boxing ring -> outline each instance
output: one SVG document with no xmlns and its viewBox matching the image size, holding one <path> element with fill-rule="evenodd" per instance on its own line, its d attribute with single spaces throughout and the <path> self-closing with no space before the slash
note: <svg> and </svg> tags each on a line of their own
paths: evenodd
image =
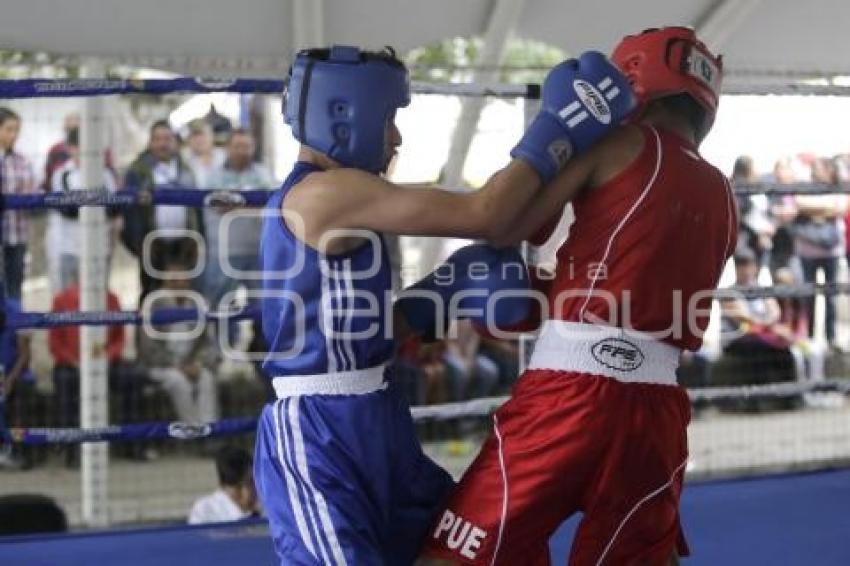
<svg viewBox="0 0 850 566">
<path fill-rule="evenodd" d="M 692 483 L 684 490 L 681 506 L 683 523 L 694 557 L 684 562 L 696 566 L 712 566 L 720 564 L 782 564 L 787 566 L 836 565 L 850 563 L 850 548 L 846 536 L 850 529 L 850 469 L 797 475 L 782 475 L 745 480 Z M 265 522 L 259 520 L 239 524 L 191 527 L 183 526 L 67 535 L 14 537 L 0 543 L 0 563 L 31 566 L 86 566 L 95 562 L 128 566 L 183 566 L 187 564 L 234 565 L 241 564 L 274 564 L 276 559 Z M 560 528 L 549 542 L 553 564 L 564 564 L 579 517 L 574 517 Z"/>
<path fill-rule="evenodd" d="M 699 467 L 691 471 L 682 501 L 682 519 L 694 557 L 687 564 L 777 563 L 781 564 L 850 564 L 850 546 L 846 539 L 850 526 L 850 445 L 840 444 L 838 449 L 812 453 L 807 462 L 789 465 L 766 458 L 745 473 L 750 477 L 718 480 L 709 478 L 725 475 L 702 460 L 711 449 L 693 455 Z M 30 566 L 64 564 L 182 565 L 195 563 L 220 564 L 269 564 L 276 560 L 264 521 L 260 520 L 238 524 L 192 527 L 175 525 L 136 529 L 100 530 L 0 538 L 0 564 Z M 26 445 L 84 444 L 163 439 L 182 441 L 250 434 L 256 429 L 256 417 L 238 417 L 198 425 L 163 421 L 80 428 L 13 428 L 3 432 L 10 441 Z M 0 81 L 0 97 L 96 96 L 139 93 L 154 94 L 195 92 L 280 93 L 283 83 L 276 80 L 240 80 L 211 83 L 188 78 L 145 81 L 99 80 L 44 80 Z M 91 326 L 160 324 L 211 321 L 226 325 L 231 321 L 255 319 L 259 313 L 250 306 L 237 312 L 212 312 L 202 307 L 186 309 L 148 309 L 143 305 L 141 311 L 57 313 L 39 312 L 3 313 L 5 329 L 40 329 L 72 325 Z M 740 398 L 782 398 L 820 392 L 850 393 L 850 379 L 826 379 L 821 381 L 746 387 L 713 387 L 688 391 L 695 406 Z M 109 192 L 93 189 L 67 193 L 3 197 L 2 209 L 41 210 L 71 207 L 132 207 L 141 201 L 135 191 Z M 204 207 L 224 203 L 262 207 L 271 192 L 262 190 L 232 192 L 175 187 L 156 187 L 151 196 L 153 204 Z M 505 400 L 502 396 L 434 406 L 412 407 L 413 418 L 421 423 L 487 416 Z M 415 85 L 413 91 L 422 94 L 518 97 L 534 101 L 540 95 L 536 85 Z M 847 294 L 850 286 L 835 284 L 769 288 L 734 288 L 721 291 L 747 297 L 766 296 L 804 297 L 819 294 Z M 550 545 L 555 564 L 564 563 L 578 517 L 566 522 L 551 539 Z M 815 194 L 836 192 L 836 187 L 810 186 L 762 187 L 741 188 L 740 195 L 765 191 Z M 850 415 L 840 412 L 827 425 L 834 435 L 850 438 Z M 781 466 L 814 472 L 767 474 Z"/>
</svg>

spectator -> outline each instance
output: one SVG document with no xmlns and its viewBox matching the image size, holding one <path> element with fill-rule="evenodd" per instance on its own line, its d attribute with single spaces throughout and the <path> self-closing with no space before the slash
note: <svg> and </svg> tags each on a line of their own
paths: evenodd
<svg viewBox="0 0 850 566">
<path fill-rule="evenodd" d="M 182 322 L 154 327 L 155 333 L 144 330 L 139 332 L 140 359 L 148 369 L 151 379 L 159 383 L 170 396 L 179 419 L 191 423 L 208 423 L 216 420 L 218 415 L 216 385 L 211 369 L 217 362 L 213 353 L 207 346 L 208 342 L 205 332 L 198 336 L 191 336 L 192 330 L 198 323 L 194 322 Z M 164 294 L 153 303 L 156 308 L 192 308 L 198 306 L 187 296 L 191 292 L 189 281 L 179 275 L 187 267 L 179 262 L 171 261 L 165 265 L 160 289 Z"/>
<path fill-rule="evenodd" d="M 38 533 L 53 533 L 64 532 L 68 530 L 68 522 L 64 510 L 51 498 L 43 495 L 22 493 L 0 496 L 0 537 L 11 535 L 26 535 Z"/>
<path fill-rule="evenodd" d="M 848 209 L 844 217 L 844 226 L 845 246 L 845 250 L 846 264 L 849 272 L 850 270 L 850 206 L 848 206 Z"/>
<path fill-rule="evenodd" d="M 815 195 L 801 195 L 796 196 L 795 203 L 799 213 L 793 227 L 795 250 L 800 259 L 804 282 L 809 283 L 817 283 L 817 271 L 822 271 L 826 284 L 835 284 L 837 276 L 838 260 L 845 254 L 845 246 L 843 230 L 843 218 L 847 208 L 846 196 L 841 194 Z M 832 159 L 818 158 L 812 164 L 812 182 L 829 185 L 838 185 L 838 171 Z M 826 295 L 826 339 L 830 346 L 837 348 L 836 339 L 836 304 L 834 295 Z M 807 313 L 809 321 L 809 335 L 814 338 L 814 311 L 815 297 L 810 297 L 807 302 Z"/>
<path fill-rule="evenodd" d="M 214 144 L 213 130 L 210 123 L 202 119 L 197 119 L 189 123 L 188 146 L 184 154 L 185 161 L 193 172 L 197 187 L 202 189 L 211 188 L 218 188 L 211 182 L 211 174 L 224 164 L 226 157 L 225 152 Z"/>
<path fill-rule="evenodd" d="M 25 331 L 15 331 L 7 328 L 0 332 L 0 363 L 3 367 L 3 380 L 0 384 L 0 429 L 7 427 L 22 427 L 33 423 L 26 423 L 24 417 L 26 413 L 27 403 L 35 397 L 35 378 L 29 367 L 31 355 L 31 335 Z M 7 445 L 0 437 L 0 468 L 28 468 L 32 466 L 32 458 L 31 451 L 25 450 L 19 444 Z M 16 314 L 21 311 L 20 303 L 14 299 L 5 299 L 5 311 L 7 316 Z"/>
<path fill-rule="evenodd" d="M 792 195 L 769 195 L 770 211 L 775 229 L 771 244 L 771 250 L 769 262 L 770 272 L 774 279 L 777 270 L 783 268 L 790 268 L 798 281 L 801 279 L 800 268 L 796 261 L 794 253 L 794 241 L 791 226 L 797 214 L 795 199 Z M 790 158 L 784 158 L 777 161 L 774 167 L 773 175 L 765 179 L 780 185 L 796 183 L 797 179 Z"/>
<path fill-rule="evenodd" d="M 836 163 L 838 170 L 838 176 L 840 181 L 845 184 L 850 183 L 850 154 L 841 154 L 836 159 Z M 843 221 L 844 226 L 845 251 L 846 265 L 850 273 L 850 204 L 849 202 Z"/>
<path fill-rule="evenodd" d="M 54 289 L 65 289 L 79 279 L 79 261 L 82 245 L 78 208 L 70 207 L 66 209 L 49 211 L 46 241 L 48 250 L 48 259 L 51 264 L 50 275 L 51 284 Z M 70 130 L 64 147 L 69 157 L 64 163 L 55 168 L 50 185 L 51 191 L 55 193 L 64 193 L 88 188 L 83 185 L 80 169 L 79 154 L 79 129 Z M 117 184 L 114 175 L 110 169 L 104 167 L 103 174 L 104 185 L 107 190 L 115 191 Z M 114 218 L 111 222 L 111 232 L 116 235 L 120 229 L 120 219 Z M 115 238 L 109 238 L 110 245 Z"/>
<path fill-rule="evenodd" d="M 147 192 L 148 197 L 143 199 L 149 201 L 149 193 L 156 185 L 179 185 L 185 187 L 195 186 L 195 181 L 192 172 L 179 155 L 176 136 L 166 121 L 158 121 L 151 126 L 148 148 L 138 156 L 130 166 L 125 179 L 125 189 Z M 176 206 L 141 204 L 125 210 L 122 240 L 130 252 L 139 258 L 140 266 L 141 299 L 145 298 L 156 286 L 155 274 L 146 269 L 143 254 L 143 241 L 154 230 L 180 230 L 203 231 L 199 209 Z M 188 265 L 193 265 L 199 256 L 195 240 L 187 236 L 165 234 L 155 238 L 151 246 L 149 260 L 152 267 L 160 271 L 168 261 L 176 261 Z"/>
<path fill-rule="evenodd" d="M 796 297 L 778 297 L 776 299 L 780 309 L 779 321 L 790 330 L 792 339 L 796 341 L 807 340 L 809 333 L 809 319 L 804 298 Z M 780 268 L 775 275 L 774 284 L 778 286 L 784 286 L 791 287 L 796 284 L 794 275 L 789 268 Z"/>
<path fill-rule="evenodd" d="M 214 104 L 211 104 L 208 111 L 202 119 L 211 125 L 213 133 L 214 143 L 220 146 L 225 144 L 233 127 L 231 120 L 217 111 Z"/>
<path fill-rule="evenodd" d="M 481 343 L 479 349 L 479 355 L 494 362 L 499 369 L 498 373 L 499 377 L 497 389 L 497 393 L 502 394 L 507 393 L 513 385 L 519 375 L 519 343 L 515 340 L 499 339 L 486 335 L 481 337 Z"/>
<path fill-rule="evenodd" d="M 739 241 L 756 252 L 760 267 L 766 263 L 772 246 L 772 241 L 775 231 L 774 223 L 770 216 L 770 204 L 768 198 L 765 194 L 737 197 L 741 225 L 739 231 Z M 735 163 L 731 180 L 732 186 L 758 183 L 758 179 L 752 158 L 748 156 L 740 156 Z"/>
<path fill-rule="evenodd" d="M 499 381 L 499 367 L 494 361 L 479 353 L 480 337 L 469 320 L 460 320 L 455 322 L 456 326 L 455 332 L 450 334 L 446 341 L 446 348 L 443 356 L 449 385 L 451 389 L 450 401 L 460 401 L 469 398 L 478 398 L 487 396 L 493 393 Z"/>
<path fill-rule="evenodd" d="M 226 294 L 237 289 L 240 284 L 251 290 L 259 287 L 260 280 L 249 275 L 256 275 L 259 269 L 258 255 L 261 224 L 260 209 L 249 210 L 247 215 L 234 215 L 228 223 L 222 223 L 223 215 L 235 209 L 231 205 L 205 209 L 205 230 L 207 246 L 207 255 L 205 279 L 205 294 L 215 311 Z M 227 144 L 227 158 L 223 165 L 212 173 L 210 180 L 213 187 L 233 191 L 270 188 L 273 184 L 271 174 L 264 166 L 254 161 L 255 143 L 253 136 L 246 130 L 237 129 L 232 131 Z M 227 262 L 229 269 L 222 263 L 223 259 Z"/>
<path fill-rule="evenodd" d="M 220 488 L 210 494 L 199 499 L 192 506 L 188 519 L 188 524 L 199 524 L 237 521 L 259 515 L 259 505 L 253 477 L 253 461 L 250 453 L 240 448 L 225 446 L 219 450 L 216 456 L 216 468 Z"/>
<path fill-rule="evenodd" d="M 54 172 L 69 160 L 77 150 L 77 146 L 72 150 L 69 146 L 69 140 L 72 135 L 79 140 L 80 114 L 76 112 L 71 112 L 64 117 L 63 128 L 64 136 L 62 140 L 56 143 L 49 149 L 46 160 L 43 187 L 44 191 L 49 191 L 53 190 L 51 184 Z M 114 179 L 115 173 L 111 151 L 107 148 L 104 152 L 104 167 L 109 170 Z"/>
<path fill-rule="evenodd" d="M 79 427 L 80 379 L 80 332 L 77 326 L 61 326 L 48 329 L 48 348 L 54 360 L 53 379 L 57 405 L 58 426 Z M 124 359 L 123 354 L 125 339 L 124 326 L 111 324 L 108 328 L 105 355 L 107 359 L 110 388 L 120 396 L 120 419 L 122 423 L 138 421 L 140 417 L 142 392 L 146 379 L 144 371 L 135 364 Z M 75 280 L 71 285 L 53 297 L 52 312 L 76 312 L 80 310 L 80 287 Z M 110 291 L 107 296 L 107 307 L 109 311 L 120 311 L 121 307 L 117 296 Z M 75 464 L 76 450 L 67 452 L 66 464 L 71 465 Z M 140 458 L 148 458 L 147 453 L 133 452 L 127 455 Z"/>
<path fill-rule="evenodd" d="M 721 323 L 724 356 L 733 356 L 740 365 L 736 379 L 741 379 L 740 383 L 723 383 L 720 385 L 738 385 L 793 381 L 796 375 L 794 359 L 790 351 L 793 335 L 790 329 L 780 322 L 781 312 L 777 300 L 772 297 L 730 299 L 721 301 L 722 317 Z M 756 286 L 758 270 L 756 254 L 747 248 L 738 248 L 734 257 L 736 279 L 735 284 L 739 286 Z"/>
<path fill-rule="evenodd" d="M 8 108 L 0 107 L 0 194 L 7 195 L 32 194 L 38 190 L 32 166 L 28 159 L 14 149 L 20 131 L 21 123 L 20 117 Z M 2 240 L 4 259 L 4 278 L 6 289 L 6 296 L 21 300 L 25 266 L 26 244 L 28 237 L 28 225 L 26 213 L 19 210 L 7 210 L 2 212 Z"/>
<path fill-rule="evenodd" d="M 68 139 L 72 132 L 78 132 L 80 125 L 80 114 L 77 112 L 73 112 L 66 115 L 64 119 L 63 126 L 64 138 L 60 141 L 51 146 L 48 152 L 45 165 L 44 185 L 43 187 L 45 191 L 50 191 L 54 172 L 72 157 L 72 151 L 68 145 Z"/>
<path fill-rule="evenodd" d="M 406 393 L 408 401 L 414 405 L 442 403 L 449 401 L 449 395 L 446 374 L 447 369 L 443 359 L 445 348 L 444 342 L 424 343 L 419 336 L 410 336 L 400 344 L 397 355 L 394 361 L 394 366 L 400 385 Z"/>
<path fill-rule="evenodd" d="M 780 315 L 779 322 L 790 330 L 789 338 L 792 342 L 791 351 L 794 356 L 798 366 L 798 377 L 806 376 L 812 380 L 819 380 L 824 378 L 824 369 L 826 348 L 815 342 L 809 340 L 809 318 L 806 299 L 798 297 L 778 297 L 777 301 L 780 308 Z M 783 268 L 776 271 L 774 284 L 780 286 L 792 286 L 796 283 L 793 273 L 788 268 Z"/>
</svg>

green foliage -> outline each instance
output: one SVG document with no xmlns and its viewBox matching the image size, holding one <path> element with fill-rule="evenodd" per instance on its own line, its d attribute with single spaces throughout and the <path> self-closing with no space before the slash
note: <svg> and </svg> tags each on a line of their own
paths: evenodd
<svg viewBox="0 0 850 566">
<path fill-rule="evenodd" d="M 79 78 L 79 65 L 62 62 L 59 58 L 43 52 L 24 51 L 5 49 L 0 49 L 0 78 L 7 79 L 18 79 L 35 77 L 58 78 Z"/>
<path fill-rule="evenodd" d="M 502 64 L 497 67 L 481 67 L 476 65 L 476 60 L 483 44 L 481 37 L 464 38 L 459 37 L 442 41 L 412 50 L 406 58 L 413 80 L 454 83 L 471 81 L 473 71 L 497 71 L 499 76 L 493 80 L 508 83 L 530 83 L 541 82 L 547 70 L 552 66 L 563 60 L 566 56 L 560 49 L 540 42 L 519 39 L 509 40 Z"/>
</svg>

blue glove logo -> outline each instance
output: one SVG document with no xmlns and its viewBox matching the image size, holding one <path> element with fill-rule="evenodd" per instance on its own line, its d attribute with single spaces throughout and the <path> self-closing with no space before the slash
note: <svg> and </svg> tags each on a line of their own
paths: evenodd
<svg viewBox="0 0 850 566">
<path fill-rule="evenodd" d="M 588 111 L 595 117 L 598 122 L 606 125 L 611 122 L 612 115 L 611 110 L 606 99 L 599 90 L 591 84 L 581 79 L 576 79 L 573 83 L 573 87 L 576 93 L 584 107 Z M 582 111 L 568 120 L 568 125 L 573 128 L 584 120 L 587 116 L 587 112 Z M 611 85 L 612 81 L 607 78 L 600 83 L 600 87 L 604 89 L 603 84 Z"/>
</svg>

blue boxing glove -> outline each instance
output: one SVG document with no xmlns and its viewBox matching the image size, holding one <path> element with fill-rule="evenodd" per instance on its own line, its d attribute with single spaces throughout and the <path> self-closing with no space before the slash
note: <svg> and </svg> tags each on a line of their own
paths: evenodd
<svg viewBox="0 0 850 566">
<path fill-rule="evenodd" d="M 542 86 L 541 97 L 541 109 L 511 153 L 512 157 L 524 160 L 538 172 L 544 184 L 551 180 L 564 166 L 571 157 L 589 148 L 605 134 L 618 125 L 636 107 L 636 100 L 628 81 L 618 68 L 601 53 L 594 51 L 585 52 L 579 59 L 569 59 L 559 64 L 549 71 Z"/>
<path fill-rule="evenodd" d="M 460 249 L 453 254 L 437 269 L 415 284 L 401 292 L 395 306 L 403 313 L 408 324 L 413 330 L 429 339 L 442 338 L 449 323 L 452 319 L 469 318 L 479 327 L 507 327 L 518 323 L 527 317 L 531 309 L 531 300 L 528 295 L 530 287 L 529 277 L 524 260 L 515 248 L 498 249 L 484 244 L 473 244 Z"/>
</svg>

